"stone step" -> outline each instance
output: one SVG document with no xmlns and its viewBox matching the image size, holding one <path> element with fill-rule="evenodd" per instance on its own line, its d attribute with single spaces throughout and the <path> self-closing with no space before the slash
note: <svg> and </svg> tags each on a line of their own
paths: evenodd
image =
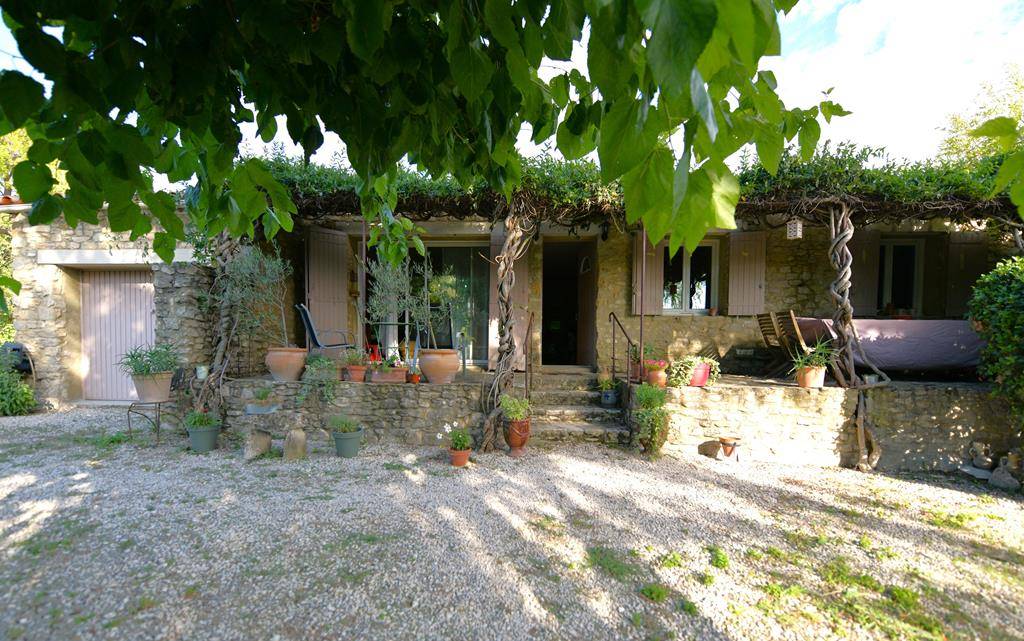
<svg viewBox="0 0 1024 641">
<path fill-rule="evenodd" d="M 570 390 L 592 390 L 596 388 L 597 378 L 596 374 L 535 374 L 532 380 L 532 390 L 542 389 L 545 390 L 551 389 Z M 523 386 L 521 373 L 517 378 L 516 385 Z"/>
<path fill-rule="evenodd" d="M 531 390 L 531 402 L 534 407 L 565 405 L 590 405 L 599 406 L 601 395 L 599 391 L 564 389 L 535 389 Z"/>
<path fill-rule="evenodd" d="M 534 418 L 531 422 L 531 441 L 550 443 L 579 442 L 593 442 L 614 445 L 627 444 L 629 439 L 629 430 L 622 424 L 606 424 L 570 421 L 551 421 Z"/>
<path fill-rule="evenodd" d="M 535 405 L 531 411 L 532 418 L 552 422 L 561 422 L 598 423 L 602 424 L 613 423 L 623 423 L 622 411 L 617 408 L 607 408 L 591 405 L 559 405 L 539 406 Z"/>
</svg>

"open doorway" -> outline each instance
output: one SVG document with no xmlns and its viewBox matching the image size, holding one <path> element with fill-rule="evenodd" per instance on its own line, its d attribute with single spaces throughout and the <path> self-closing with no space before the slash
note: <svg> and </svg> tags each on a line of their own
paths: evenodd
<svg viewBox="0 0 1024 641">
<path fill-rule="evenodd" d="M 543 251 L 542 361 L 543 365 L 572 365 L 593 366 L 595 361 L 596 343 L 596 242 L 592 240 L 561 241 L 553 239 L 545 239 Z"/>
</svg>

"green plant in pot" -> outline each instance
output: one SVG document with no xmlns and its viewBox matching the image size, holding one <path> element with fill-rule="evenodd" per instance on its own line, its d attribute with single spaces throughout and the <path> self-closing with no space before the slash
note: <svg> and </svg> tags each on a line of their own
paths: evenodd
<svg viewBox="0 0 1024 641">
<path fill-rule="evenodd" d="M 467 429 L 459 427 L 458 421 L 444 424 L 444 432 L 436 434 L 439 441 L 447 441 L 447 447 L 449 454 L 451 466 L 462 467 L 466 465 L 472 450 L 472 438 Z"/>
<path fill-rule="evenodd" d="M 530 436 L 530 404 L 527 399 L 515 397 L 504 393 L 499 400 L 502 412 L 506 419 L 506 440 L 510 447 L 509 456 L 517 458 L 525 455 L 525 448 Z"/>
<path fill-rule="evenodd" d="M 120 357 L 118 364 L 123 372 L 132 378 L 139 402 L 147 403 L 166 402 L 170 400 L 170 389 L 174 371 L 180 364 L 180 356 L 173 346 L 166 344 L 157 344 L 150 346 L 137 346 L 130 349 Z"/>
<path fill-rule="evenodd" d="M 800 388 L 820 388 L 824 386 L 826 370 L 833 358 L 833 351 L 828 340 L 820 339 L 809 352 L 796 354 L 793 358 L 793 366 L 790 373 L 795 373 L 796 382 Z"/>
<path fill-rule="evenodd" d="M 188 434 L 190 449 L 197 453 L 207 453 L 216 448 L 221 425 L 220 420 L 208 412 L 192 410 L 185 416 L 185 423 Z"/>
<path fill-rule="evenodd" d="M 401 359 L 397 355 L 393 355 L 385 359 L 371 364 L 371 381 L 375 383 L 407 383 L 408 367 L 402 363 Z"/>
<path fill-rule="evenodd" d="M 701 387 L 713 385 L 719 380 L 721 374 L 719 362 L 715 358 L 700 356 L 688 356 L 680 360 L 671 362 L 667 370 L 667 384 L 672 387 L 684 387 L 688 386 Z"/>
<path fill-rule="evenodd" d="M 413 289 L 412 282 L 413 268 L 408 258 L 397 264 L 375 258 L 367 262 L 367 271 L 372 284 L 367 296 L 366 311 L 368 320 L 375 325 L 378 338 L 383 340 L 389 328 L 394 328 L 396 323 L 410 329 L 419 300 Z M 406 369 L 397 354 L 392 354 L 390 359 L 370 363 L 369 381 L 377 383 L 392 382 L 405 382 Z"/>
<path fill-rule="evenodd" d="M 305 368 L 302 375 L 302 385 L 296 398 L 300 405 L 311 399 L 315 404 L 317 413 L 321 418 L 324 413 L 324 407 L 333 403 L 336 398 L 337 388 L 339 384 L 336 362 L 325 356 L 317 354 L 312 354 L 306 359 Z"/>
<path fill-rule="evenodd" d="M 269 386 L 263 386 L 254 391 L 253 400 L 245 405 L 245 415 L 261 415 L 270 414 L 278 410 L 280 406 L 273 397 L 273 388 Z"/>
<path fill-rule="evenodd" d="M 352 382 L 365 382 L 367 367 L 366 363 L 367 359 L 366 354 L 363 350 L 357 349 L 350 349 L 345 351 L 343 358 L 347 379 Z"/>
<path fill-rule="evenodd" d="M 606 372 L 602 372 L 597 379 L 597 386 L 600 393 L 600 402 L 603 407 L 615 407 L 618 403 L 618 382 Z"/>
<path fill-rule="evenodd" d="M 645 383 L 637 388 L 635 394 L 636 409 L 633 410 L 633 418 L 637 426 L 637 437 L 639 442 L 643 447 L 645 453 L 654 456 L 660 452 L 668 436 L 668 414 L 664 407 L 666 396 L 665 389 Z"/>
<path fill-rule="evenodd" d="M 642 381 L 645 380 L 645 372 L 642 360 L 653 358 L 654 354 L 653 348 L 647 344 L 643 345 L 642 356 L 639 344 L 631 343 L 628 348 L 628 360 L 630 369 L 628 378 Z"/>
<path fill-rule="evenodd" d="M 357 456 L 364 437 L 365 429 L 354 420 L 344 415 L 336 415 L 330 417 L 328 422 L 329 428 L 334 440 L 336 454 L 340 457 L 347 458 L 352 458 Z"/>
</svg>

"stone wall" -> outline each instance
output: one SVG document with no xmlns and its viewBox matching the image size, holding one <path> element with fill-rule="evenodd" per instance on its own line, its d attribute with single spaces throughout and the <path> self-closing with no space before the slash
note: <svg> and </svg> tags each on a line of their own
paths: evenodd
<svg viewBox="0 0 1024 641">
<path fill-rule="evenodd" d="M 480 384 L 417 385 L 339 382 L 335 402 L 321 411 L 311 398 L 301 405 L 297 397 L 302 387 L 301 383 L 275 382 L 268 379 L 241 379 L 232 381 L 225 388 L 225 428 L 243 434 L 253 427 L 266 430 L 282 438 L 290 428 L 301 426 L 313 432 L 325 426 L 327 417 L 333 414 L 344 414 L 356 420 L 367 430 L 367 437 L 373 442 L 387 441 L 415 445 L 437 444 L 436 434 L 442 430 L 445 423 L 455 423 L 471 429 L 475 440 L 479 440 L 484 415 L 480 409 Z M 280 406 L 276 412 L 265 416 L 246 415 L 245 405 L 253 402 L 258 389 L 268 387 L 272 390 L 269 401 Z"/>
<path fill-rule="evenodd" d="M 12 225 L 13 276 L 22 283 L 22 291 L 12 300 L 15 340 L 26 344 L 33 355 L 37 376 L 37 395 L 41 401 L 57 405 L 64 401 L 81 398 L 84 367 L 81 356 L 80 307 L 81 269 L 37 263 L 38 251 L 47 249 L 78 250 L 147 249 L 150 241 L 145 238 L 132 241 L 127 233 L 113 233 L 106 229 L 105 219 L 98 225 L 80 224 L 73 229 L 60 222 L 42 226 L 29 226 L 25 213 L 14 215 Z M 209 271 L 192 263 L 176 263 L 169 265 L 157 263 L 131 266 L 153 271 L 157 341 L 173 342 L 190 364 L 209 363 L 212 325 L 199 302 L 200 294 L 208 290 L 210 279 Z"/>
<path fill-rule="evenodd" d="M 855 428 L 851 419 L 857 402 L 857 392 L 840 388 L 802 389 L 792 385 L 772 385 L 756 381 L 724 382 L 705 388 L 669 388 L 667 406 L 670 416 L 670 442 L 696 451 L 698 445 L 722 436 L 741 437 L 741 456 L 750 460 L 831 466 L 856 464 L 858 454 Z M 972 440 L 982 440 L 991 444 L 1000 453 L 1020 443 L 1021 433 L 1009 422 L 1007 405 L 990 395 L 990 386 L 978 383 L 898 383 L 868 391 L 868 413 L 883 452 L 877 468 L 884 472 L 933 470 L 951 472 L 962 462 Z"/>
</svg>

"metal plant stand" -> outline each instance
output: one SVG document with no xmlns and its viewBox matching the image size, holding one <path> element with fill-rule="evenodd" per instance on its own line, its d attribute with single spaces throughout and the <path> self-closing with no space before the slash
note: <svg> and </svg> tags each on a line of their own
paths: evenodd
<svg viewBox="0 0 1024 641">
<path fill-rule="evenodd" d="M 156 443 L 159 444 L 160 440 L 160 435 L 162 415 L 162 405 L 172 401 L 168 400 L 154 403 L 134 402 L 129 405 L 127 412 L 128 434 L 131 439 L 133 435 L 132 416 L 133 414 L 144 419 L 150 423 L 154 428 L 156 436 Z M 152 410 L 152 415 L 146 412 Z"/>
</svg>

